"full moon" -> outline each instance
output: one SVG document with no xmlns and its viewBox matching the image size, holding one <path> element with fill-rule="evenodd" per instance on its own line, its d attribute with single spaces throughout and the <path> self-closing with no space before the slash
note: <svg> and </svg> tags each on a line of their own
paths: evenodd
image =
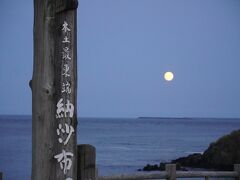
<svg viewBox="0 0 240 180">
<path fill-rule="evenodd" d="M 174 74 L 171 72 L 165 72 L 164 77 L 165 80 L 168 81 L 172 81 L 174 77 Z"/>
</svg>

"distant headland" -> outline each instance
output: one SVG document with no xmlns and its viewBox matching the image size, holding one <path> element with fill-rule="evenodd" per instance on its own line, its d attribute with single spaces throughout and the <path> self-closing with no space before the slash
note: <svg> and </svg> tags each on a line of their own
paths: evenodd
<svg viewBox="0 0 240 180">
<path fill-rule="evenodd" d="M 195 119 L 240 119 L 240 118 L 230 117 L 156 117 L 140 116 L 142 117 L 137 117 L 137 119 L 186 119 L 184 120 L 190 119 L 188 120 Z"/>
<path fill-rule="evenodd" d="M 172 163 L 177 164 L 177 169 L 180 170 L 186 170 L 189 168 L 202 168 L 206 169 L 225 170 L 232 170 L 234 164 L 239 164 L 240 162 L 240 130 L 236 130 L 231 133 L 220 138 L 215 142 L 211 143 L 207 149 L 208 150 L 205 150 L 203 154 L 199 153 L 190 154 L 189 156 L 185 157 L 181 157 L 170 162 L 166 163 L 160 163 L 159 166 L 157 164 L 153 165 L 148 164 L 142 169 L 140 169 L 144 171 L 165 170 L 165 164 Z"/>
</svg>

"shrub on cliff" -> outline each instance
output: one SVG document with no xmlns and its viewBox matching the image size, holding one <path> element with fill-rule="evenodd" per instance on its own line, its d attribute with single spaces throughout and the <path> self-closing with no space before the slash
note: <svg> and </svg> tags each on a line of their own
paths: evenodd
<svg viewBox="0 0 240 180">
<path fill-rule="evenodd" d="M 204 162 L 204 167 L 207 168 L 212 168 L 220 170 L 232 170 L 233 168 L 233 164 L 239 164 L 240 162 L 240 130 L 236 130 L 238 131 L 234 131 L 230 134 L 222 137 L 215 142 L 210 144 L 209 148 L 203 153 L 202 158 L 202 162 Z"/>
</svg>

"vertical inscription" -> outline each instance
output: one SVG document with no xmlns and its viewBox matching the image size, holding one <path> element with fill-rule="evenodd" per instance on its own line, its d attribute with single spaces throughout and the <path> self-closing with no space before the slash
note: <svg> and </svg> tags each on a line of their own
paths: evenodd
<svg viewBox="0 0 240 180">
<path fill-rule="evenodd" d="M 66 20 L 62 22 L 61 35 L 62 39 L 61 40 L 61 46 L 62 48 L 59 57 L 61 57 L 61 65 L 62 63 L 60 74 L 61 78 L 59 83 L 61 84 L 60 89 L 61 95 L 57 101 L 56 108 L 56 120 L 58 121 L 58 125 L 56 131 L 58 139 L 56 141 L 60 144 L 62 148 L 60 152 L 54 156 L 58 165 L 58 168 L 60 168 L 66 180 L 73 180 L 70 173 L 72 166 L 72 160 L 74 157 L 73 151 L 67 149 L 68 142 L 69 142 L 72 136 L 75 131 L 73 126 L 70 123 L 69 119 L 71 120 L 74 115 L 74 105 L 71 101 L 71 94 L 72 92 L 71 83 L 73 80 L 71 76 L 72 68 L 71 62 L 72 60 L 71 53 L 72 55 L 71 42 L 71 28 Z"/>
</svg>

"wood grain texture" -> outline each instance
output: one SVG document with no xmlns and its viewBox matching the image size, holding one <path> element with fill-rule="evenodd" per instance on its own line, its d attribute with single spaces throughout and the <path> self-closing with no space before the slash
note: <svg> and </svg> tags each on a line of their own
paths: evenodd
<svg viewBox="0 0 240 180">
<path fill-rule="evenodd" d="M 78 145 L 78 162 L 77 179 L 80 180 L 95 180 L 97 175 L 96 162 L 96 148 L 91 145 L 86 144 L 84 145 Z"/>
<path fill-rule="evenodd" d="M 166 171 L 168 175 L 167 180 L 176 180 L 176 164 L 166 164 Z"/>
<path fill-rule="evenodd" d="M 55 152 L 54 153 L 54 148 L 56 145 L 56 135 L 55 131 L 53 131 L 56 127 L 54 120 L 55 120 L 55 105 L 54 96 L 55 92 L 54 83 L 54 46 L 54 13 L 53 4 L 48 1 L 35 0 L 34 3 L 34 62 L 32 84 L 32 180 L 40 180 L 44 179 L 49 180 L 55 178 L 54 172 L 56 172 L 56 168 L 53 157 Z"/>
<path fill-rule="evenodd" d="M 56 3 L 56 12 L 58 13 L 63 11 L 72 10 L 73 10 L 77 9 L 78 5 L 78 1 L 76 0 L 57 0 Z"/>
<path fill-rule="evenodd" d="M 235 164 L 234 166 L 234 170 L 238 175 L 239 176 L 235 177 L 235 180 L 240 180 L 240 164 Z"/>
<path fill-rule="evenodd" d="M 134 180 L 153 179 L 166 179 L 169 177 L 167 172 L 165 171 L 161 171 L 163 172 L 154 172 L 146 173 L 128 174 L 118 175 L 104 176 L 100 176 L 96 179 L 101 180 Z M 176 178 L 195 178 L 210 177 L 214 177 L 221 178 L 219 177 L 226 178 L 231 178 L 238 177 L 238 174 L 235 172 L 217 172 L 199 171 L 190 171 L 182 172 L 176 171 Z"/>
<path fill-rule="evenodd" d="M 233 171 L 177 171 L 176 174 L 177 177 L 180 178 L 186 178 L 190 177 L 194 178 L 199 177 L 236 177 L 237 175 L 237 173 Z"/>
<path fill-rule="evenodd" d="M 151 173 L 153 172 L 145 173 L 129 174 L 116 175 L 108 176 L 100 176 L 96 179 L 99 180 L 136 180 L 153 179 L 165 179 L 167 178 L 167 174 L 164 170 L 163 172 L 157 172 Z"/>
<path fill-rule="evenodd" d="M 77 126 L 77 111 L 76 113 L 77 105 L 76 101 L 77 95 L 77 69 L 76 24 L 76 10 L 71 10 L 67 9 L 61 12 L 56 12 L 56 3 L 60 1 L 46 0 L 34 0 L 34 57 L 33 76 L 30 84 L 32 89 L 32 180 L 51 180 L 55 179 L 60 180 L 65 180 L 68 175 L 75 180 L 77 176 L 76 173 L 77 167 L 76 158 L 77 157 L 72 158 L 72 167 L 67 176 L 63 174 L 54 156 L 62 152 L 63 145 L 59 144 L 56 132 L 57 127 L 60 122 L 66 122 L 73 126 L 75 130 Z M 73 118 L 65 118 L 60 121 L 56 117 L 56 105 L 60 97 L 62 97 L 61 89 L 62 77 L 61 79 L 62 66 L 61 49 L 60 42 L 62 42 L 62 37 L 59 33 L 61 29 L 60 25 L 65 20 L 69 20 L 69 25 L 72 29 L 71 38 L 71 44 L 72 52 L 71 50 L 72 61 L 68 63 L 71 67 L 71 85 L 72 91 L 71 95 L 65 96 L 63 98 L 69 98 L 74 105 L 75 109 Z M 71 137 L 65 149 L 72 152 L 76 156 L 76 132 Z"/>
<path fill-rule="evenodd" d="M 167 170 L 167 167 L 166 170 L 168 171 L 154 172 L 148 172 L 132 174 L 113 175 L 109 176 L 98 176 L 97 180 L 134 180 L 153 179 L 168 179 L 169 177 L 169 171 L 174 171 L 173 167 L 171 167 L 172 170 Z M 235 171 L 176 171 L 176 178 L 206 178 L 206 177 L 210 178 L 214 177 L 219 178 L 237 178 L 239 177 L 239 173 Z"/>
</svg>

